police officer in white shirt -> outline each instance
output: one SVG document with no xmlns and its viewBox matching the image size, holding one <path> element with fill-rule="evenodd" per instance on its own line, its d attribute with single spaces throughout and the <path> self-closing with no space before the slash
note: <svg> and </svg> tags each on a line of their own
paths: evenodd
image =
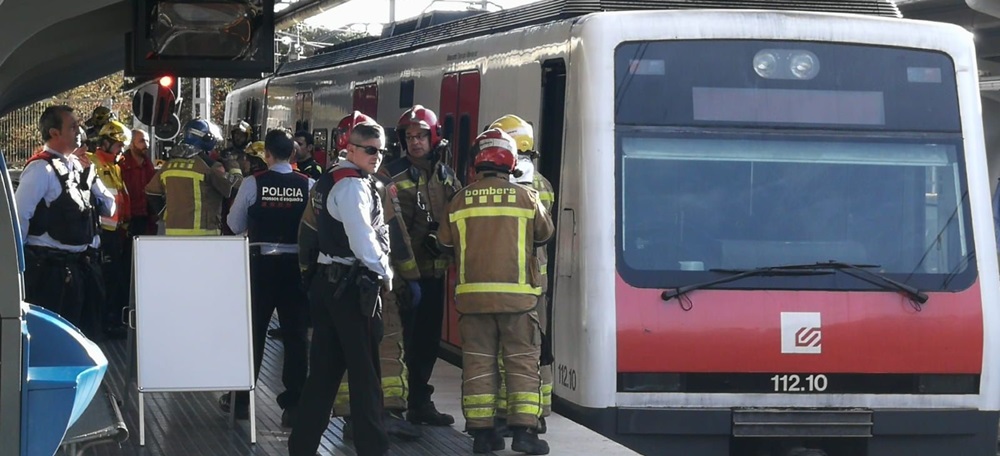
<svg viewBox="0 0 1000 456">
<path fill-rule="evenodd" d="M 389 237 L 377 186 L 381 184 L 370 175 L 379 168 L 385 153 L 385 136 L 382 127 L 373 123 L 362 123 L 355 126 L 351 135 L 346 159 L 316 182 L 312 203 L 316 216 L 319 250 L 318 267 L 310 288 L 311 312 L 314 331 L 311 345 L 310 370 L 289 438 L 290 456 L 313 456 L 328 425 L 335 395 L 345 370 L 349 370 L 350 407 L 352 412 L 356 451 L 361 456 L 381 456 L 388 452 L 389 444 L 382 418 L 382 404 L 378 352 L 382 331 L 379 296 L 380 288 L 391 288 L 392 273 L 389 264 Z"/>
<path fill-rule="evenodd" d="M 95 239 L 98 234 L 98 216 L 112 216 L 116 209 L 114 198 L 98 177 L 90 161 L 86 156 L 79 121 L 69 106 L 59 105 L 46 108 L 39 120 L 39 128 L 45 147 L 29 159 L 22 173 L 15 197 L 22 240 L 26 247 L 25 293 L 26 301 L 52 310 L 82 329 L 90 338 L 100 338 L 99 308 L 104 296 Z"/>
</svg>

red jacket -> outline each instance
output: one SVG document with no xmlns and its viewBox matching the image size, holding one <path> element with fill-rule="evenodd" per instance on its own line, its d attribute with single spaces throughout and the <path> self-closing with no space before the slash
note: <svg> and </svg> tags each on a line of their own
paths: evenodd
<svg viewBox="0 0 1000 456">
<path fill-rule="evenodd" d="M 131 216 L 148 216 L 147 200 L 145 188 L 155 172 L 152 162 L 148 155 L 141 165 L 137 162 L 129 151 L 125 152 L 123 160 L 119 164 L 124 182 L 130 196 L 131 206 Z"/>
</svg>

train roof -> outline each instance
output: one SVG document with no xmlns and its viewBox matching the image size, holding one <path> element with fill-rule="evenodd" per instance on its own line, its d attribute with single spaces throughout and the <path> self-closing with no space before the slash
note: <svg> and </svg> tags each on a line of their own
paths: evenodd
<svg viewBox="0 0 1000 456">
<path fill-rule="evenodd" d="M 902 17 L 898 8 L 893 0 L 654 0 L 553 0 L 534 3 L 506 10 L 473 14 L 443 23 L 422 28 L 390 26 L 403 32 L 382 37 L 367 37 L 332 47 L 312 57 L 284 64 L 275 72 L 278 76 L 291 74 L 338 65 L 407 51 L 478 36 L 493 34 L 528 26 L 577 17 L 597 12 L 678 9 L 759 9 L 846 13 L 893 17 Z"/>
</svg>

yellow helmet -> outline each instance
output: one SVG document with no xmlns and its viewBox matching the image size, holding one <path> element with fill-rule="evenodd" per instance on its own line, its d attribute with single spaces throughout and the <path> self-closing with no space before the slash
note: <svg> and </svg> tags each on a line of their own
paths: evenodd
<svg viewBox="0 0 1000 456">
<path fill-rule="evenodd" d="M 89 127 L 100 126 L 105 125 L 108 121 L 117 119 L 117 116 L 107 107 L 103 106 L 99 106 L 94 109 L 90 118 L 84 124 Z"/>
<path fill-rule="evenodd" d="M 128 147 L 131 141 L 131 130 L 119 121 L 111 120 L 104 125 L 98 134 L 99 137 L 103 139 L 107 139 L 113 142 L 121 142 Z"/>
<path fill-rule="evenodd" d="M 256 141 L 247 146 L 246 151 L 247 154 L 255 156 L 262 158 L 264 157 L 264 152 L 265 146 L 263 141 Z"/>
<path fill-rule="evenodd" d="M 510 114 L 502 117 L 496 120 L 488 127 L 489 129 L 496 128 L 505 132 L 513 138 L 517 146 L 518 152 L 523 153 L 534 150 L 534 144 L 533 129 L 532 125 L 516 115 Z"/>
</svg>

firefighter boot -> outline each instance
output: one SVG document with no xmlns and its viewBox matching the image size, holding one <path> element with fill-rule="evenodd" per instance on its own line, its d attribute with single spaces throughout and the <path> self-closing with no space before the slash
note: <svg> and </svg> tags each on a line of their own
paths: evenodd
<svg viewBox="0 0 1000 456">
<path fill-rule="evenodd" d="M 451 415 L 439 412 L 436 408 L 433 402 L 427 402 L 421 406 L 412 408 L 408 411 L 406 416 L 408 421 L 415 424 L 424 424 L 434 426 L 451 426 L 455 421 Z"/>
<path fill-rule="evenodd" d="M 473 454 L 487 454 L 496 451 L 502 451 L 505 447 L 505 443 L 503 438 L 495 431 L 497 430 L 490 428 L 492 429 L 483 429 L 473 430 L 472 433 L 474 438 L 473 445 Z"/>
<path fill-rule="evenodd" d="M 535 432 L 524 427 L 512 427 L 514 435 L 511 449 L 514 451 L 531 455 L 545 455 L 549 453 L 549 445 L 543 440 L 539 439 Z"/>
<path fill-rule="evenodd" d="M 507 426 L 507 422 L 506 418 L 495 418 L 495 428 L 498 434 L 504 438 L 508 438 L 513 436 L 511 429 Z"/>
</svg>

